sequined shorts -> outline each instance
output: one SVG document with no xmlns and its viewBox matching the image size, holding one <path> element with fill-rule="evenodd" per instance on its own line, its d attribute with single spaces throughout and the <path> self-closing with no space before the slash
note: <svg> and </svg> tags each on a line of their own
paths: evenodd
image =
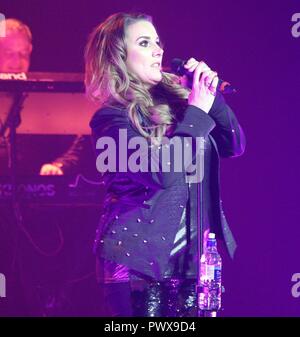
<svg viewBox="0 0 300 337">
<path fill-rule="evenodd" d="M 161 281 L 157 281 L 144 279 L 131 272 L 124 266 L 108 263 L 104 271 L 105 277 L 99 280 L 103 295 L 102 304 L 102 316 L 111 317 L 197 317 L 196 280 L 190 279 L 167 278 Z"/>
<path fill-rule="evenodd" d="M 150 283 L 138 281 L 130 282 L 110 283 L 102 284 L 104 297 L 103 298 L 103 316 L 110 317 L 197 317 L 195 282 L 194 280 L 188 280 L 168 279 L 163 281 Z"/>
</svg>

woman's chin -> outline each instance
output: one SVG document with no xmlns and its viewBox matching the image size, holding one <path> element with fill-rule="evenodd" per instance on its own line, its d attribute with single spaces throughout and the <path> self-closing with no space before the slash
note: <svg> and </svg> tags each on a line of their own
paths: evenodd
<svg viewBox="0 0 300 337">
<path fill-rule="evenodd" d="M 152 80 L 154 85 L 155 85 L 162 81 L 162 74 L 159 75 L 154 77 L 153 78 Z"/>
<path fill-rule="evenodd" d="M 146 83 L 143 84 L 149 89 L 158 84 L 162 81 L 162 77 L 158 78 L 154 78 L 150 80 L 152 81 L 149 81 Z"/>
</svg>

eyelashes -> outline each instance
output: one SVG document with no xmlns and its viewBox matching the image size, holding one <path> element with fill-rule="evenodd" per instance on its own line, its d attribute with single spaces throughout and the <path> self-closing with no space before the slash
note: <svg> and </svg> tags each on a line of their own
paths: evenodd
<svg viewBox="0 0 300 337">
<path fill-rule="evenodd" d="M 142 40 L 139 44 L 140 46 L 145 47 L 149 47 L 152 43 L 151 41 L 147 40 Z M 163 48 L 161 41 L 156 41 L 156 44 L 161 48 Z"/>
<path fill-rule="evenodd" d="M 143 47 L 148 47 L 149 45 L 149 41 L 147 40 L 143 40 L 138 44 Z"/>
</svg>

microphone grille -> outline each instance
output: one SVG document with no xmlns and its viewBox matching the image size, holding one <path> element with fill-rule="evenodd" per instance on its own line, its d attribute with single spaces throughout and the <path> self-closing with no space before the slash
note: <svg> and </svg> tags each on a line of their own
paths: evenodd
<svg viewBox="0 0 300 337">
<path fill-rule="evenodd" d="M 177 58 L 174 58 L 171 62 L 171 69 L 173 73 L 177 75 L 182 76 L 184 75 L 186 71 L 184 67 L 185 61 L 181 59 Z"/>
</svg>

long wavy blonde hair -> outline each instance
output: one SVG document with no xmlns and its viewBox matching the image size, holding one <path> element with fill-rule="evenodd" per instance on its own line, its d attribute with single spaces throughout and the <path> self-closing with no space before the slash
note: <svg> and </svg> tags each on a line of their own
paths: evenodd
<svg viewBox="0 0 300 337">
<path fill-rule="evenodd" d="M 118 105 L 127 109 L 131 121 L 142 136 L 149 137 L 156 137 L 159 139 L 170 131 L 178 118 L 178 115 L 186 105 L 186 101 L 189 91 L 181 86 L 177 76 L 164 72 L 162 74 L 162 81 L 151 89 L 147 89 L 145 85 L 133 74 L 128 72 L 126 64 L 126 56 L 127 58 L 125 38 L 126 30 L 128 26 L 139 21 L 148 21 L 152 23 L 152 19 L 149 15 L 141 14 L 117 13 L 112 15 L 94 29 L 89 37 L 85 52 L 85 68 L 86 66 L 85 78 L 86 90 L 89 97 L 96 101 L 102 106 L 114 106 Z M 143 121 L 147 120 L 147 125 L 141 123 L 140 114 Z"/>
</svg>

